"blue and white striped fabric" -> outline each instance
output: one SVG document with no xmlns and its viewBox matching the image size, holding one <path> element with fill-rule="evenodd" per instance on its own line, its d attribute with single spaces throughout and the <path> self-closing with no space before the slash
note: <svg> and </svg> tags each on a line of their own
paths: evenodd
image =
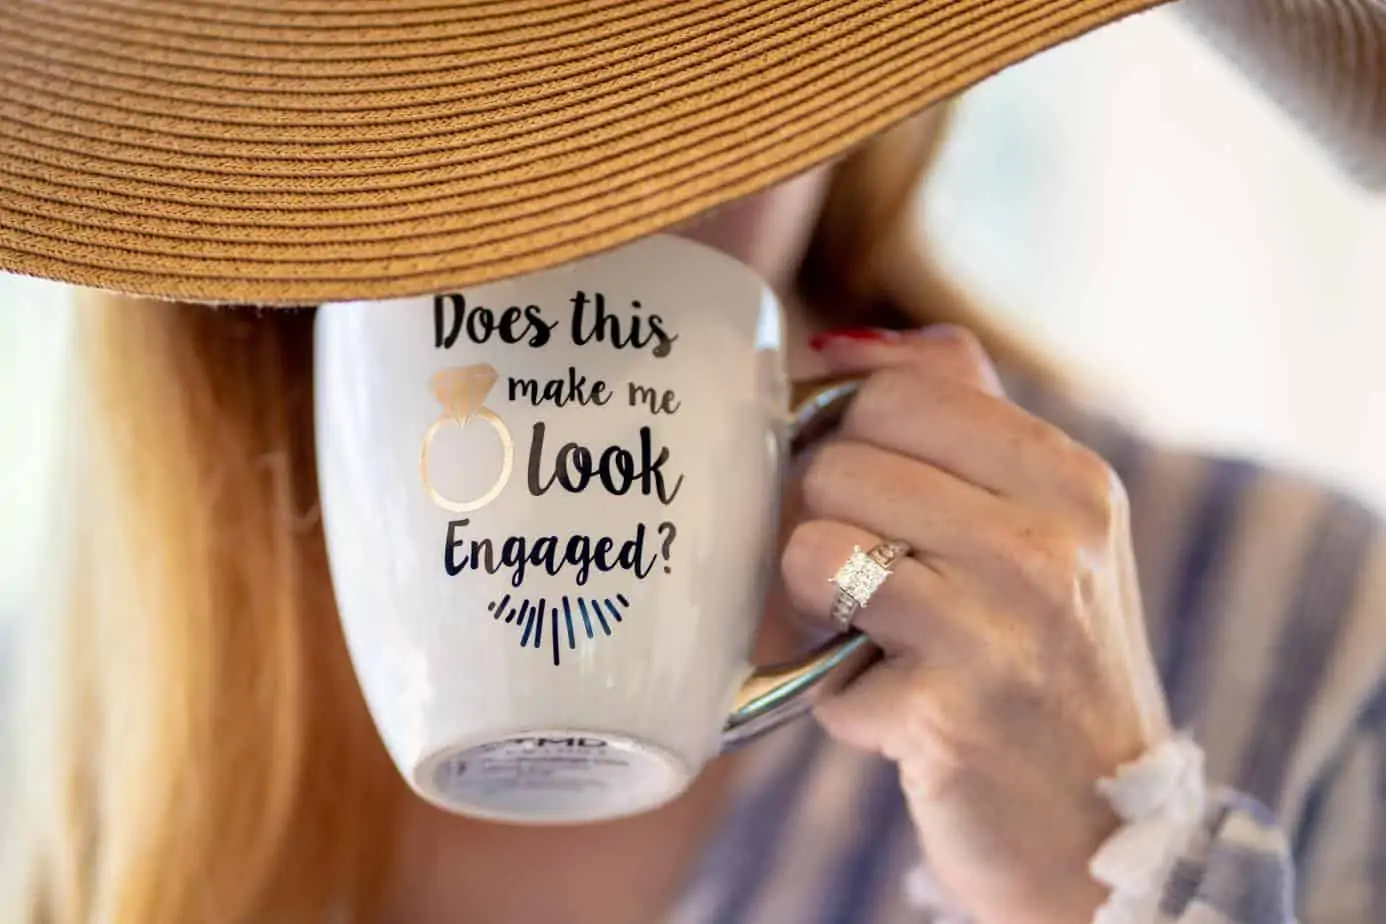
<svg viewBox="0 0 1386 924">
<path fill-rule="evenodd" d="M 1183 924 L 1386 924 L 1386 535 L 1378 518 L 1348 498 L 1298 477 L 1234 461 L 1159 450 L 1114 424 L 1031 388 L 1012 392 L 1016 399 L 1107 457 L 1127 485 L 1150 634 L 1177 724 L 1192 731 L 1206 752 L 1210 781 L 1216 788 L 1203 831 L 1182 857 L 1165 889 L 1161 920 Z M 892 764 L 844 749 L 807 722 L 757 744 L 733 807 L 670 924 L 897 924 L 936 920 L 908 894 L 904 883 L 922 859 Z"/>
</svg>

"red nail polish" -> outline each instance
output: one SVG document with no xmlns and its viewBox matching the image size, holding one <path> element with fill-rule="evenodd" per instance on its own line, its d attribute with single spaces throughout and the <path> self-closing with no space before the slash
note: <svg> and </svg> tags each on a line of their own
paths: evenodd
<svg viewBox="0 0 1386 924">
<path fill-rule="evenodd" d="M 858 328 L 832 331 L 818 334 L 812 337 L 809 346 L 816 351 L 822 351 L 835 342 L 845 341 L 868 342 L 883 342 L 898 338 L 898 332 L 892 330 L 873 328 Z"/>
</svg>

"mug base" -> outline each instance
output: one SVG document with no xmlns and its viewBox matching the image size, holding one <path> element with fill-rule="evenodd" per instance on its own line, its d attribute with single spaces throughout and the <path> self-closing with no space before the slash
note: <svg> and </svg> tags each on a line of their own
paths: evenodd
<svg viewBox="0 0 1386 924">
<path fill-rule="evenodd" d="M 422 797 L 446 810 L 483 819 L 524 824 L 571 824 L 610 820 L 651 810 L 673 799 L 685 789 L 693 775 L 685 761 L 655 744 L 605 732 L 545 729 L 470 742 L 437 752 L 415 766 L 412 783 Z"/>
</svg>

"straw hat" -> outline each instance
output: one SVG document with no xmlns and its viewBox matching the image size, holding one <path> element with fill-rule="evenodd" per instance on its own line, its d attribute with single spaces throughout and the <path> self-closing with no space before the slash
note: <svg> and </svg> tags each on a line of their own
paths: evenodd
<svg viewBox="0 0 1386 924">
<path fill-rule="evenodd" d="M 793 175 L 1011 63 L 1161 0 L 178 0 L 0 0 L 0 269 L 132 293 L 209 302 L 302 303 L 426 293 L 542 268 L 630 240 Z"/>
</svg>

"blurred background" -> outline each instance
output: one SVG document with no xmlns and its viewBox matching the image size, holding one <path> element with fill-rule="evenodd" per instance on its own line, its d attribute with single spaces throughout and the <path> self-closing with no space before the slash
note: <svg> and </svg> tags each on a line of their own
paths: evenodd
<svg viewBox="0 0 1386 924">
<path fill-rule="evenodd" d="M 1082 370 L 1109 402 L 1153 434 L 1175 443 L 1234 451 L 1307 471 L 1386 509 L 1386 325 L 1386 202 L 1353 187 L 1288 119 L 1169 12 L 1133 18 L 1010 70 L 967 95 L 938 176 L 917 204 L 941 257 L 966 283 L 1033 338 Z M 0 275 L 0 614 L 14 612 L 37 562 L 36 529 L 44 491 L 51 490 L 53 410 L 63 377 L 60 347 L 70 293 L 61 286 Z"/>
<path fill-rule="evenodd" d="M 1386 215 L 1386 200 L 1353 185 L 1291 119 L 1167 8 L 1123 22 L 1018 66 L 975 89 L 964 101 L 938 179 L 919 204 L 939 253 L 972 290 L 1050 350 L 1082 368 L 1112 402 L 1157 435 L 1176 442 L 1240 451 L 1308 471 L 1386 507 Z"/>
</svg>

